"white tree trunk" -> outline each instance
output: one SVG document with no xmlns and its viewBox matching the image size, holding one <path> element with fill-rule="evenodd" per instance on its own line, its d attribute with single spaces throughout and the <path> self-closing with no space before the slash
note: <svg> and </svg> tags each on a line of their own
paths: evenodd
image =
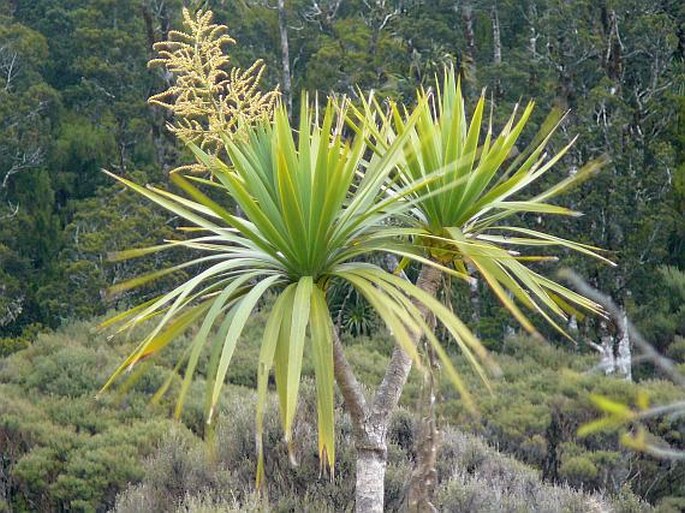
<svg viewBox="0 0 685 513">
<path fill-rule="evenodd" d="M 632 359 L 630 337 L 628 326 L 627 314 L 623 311 L 623 318 L 618 320 L 619 332 L 617 336 L 617 344 L 615 356 L 616 362 L 616 370 L 620 376 L 629 381 L 632 381 Z"/>
<path fill-rule="evenodd" d="M 500 66 L 502 62 L 502 52 L 501 35 L 499 19 L 497 9 L 494 4 L 491 11 L 491 15 L 493 38 L 493 61 L 496 67 Z M 495 79 L 494 92 L 497 98 L 501 97 L 502 93 L 502 87 L 500 77 L 500 72 L 498 71 Z"/>
<path fill-rule="evenodd" d="M 599 349 L 600 355 L 600 367 L 607 376 L 614 373 L 616 369 L 616 363 L 613 350 L 614 344 L 614 338 L 610 333 L 606 332 L 601 337 L 601 345 Z M 603 321 L 602 326 L 604 330 L 609 330 L 605 323 Z"/>
<path fill-rule="evenodd" d="M 601 327 L 605 332 L 601 339 L 601 344 L 589 344 L 593 347 L 600 353 L 600 362 L 598 366 L 606 375 L 615 374 L 627 380 L 632 381 L 632 354 L 628 320 L 625 311 L 621 309 L 621 317 L 612 316 L 612 320 L 615 327 L 615 331 L 608 332 L 609 329 L 606 323 L 602 322 Z"/>
<path fill-rule="evenodd" d="M 498 14 L 496 6 L 493 6 L 492 9 L 491 14 L 493 37 L 493 61 L 495 65 L 500 65 L 502 62 L 502 54 L 501 35 Z"/>
<path fill-rule="evenodd" d="M 282 69 L 282 76 L 283 82 L 282 87 L 282 91 L 284 102 L 288 109 L 288 113 L 292 116 L 292 103 L 291 80 L 290 61 L 286 14 L 285 4 L 285 0 L 278 0 L 278 19 L 281 47 Z"/>
<path fill-rule="evenodd" d="M 334 363 L 335 377 L 352 420 L 355 445 L 357 450 L 356 513 L 380 513 L 384 511 L 384 485 L 387 460 L 387 432 L 392 412 L 396 409 L 403 388 L 407 380 L 412 364 L 411 358 L 397 345 L 394 350 L 383 379 L 369 406 L 362 389 L 345 357 L 341 342 L 336 334 L 334 338 Z M 417 280 L 416 286 L 435 297 L 442 277 L 440 270 L 425 264 Z M 428 307 L 417 302 L 416 307 L 426 319 L 429 314 Z M 413 343 L 418 345 L 422 333 L 413 333 Z"/>
<path fill-rule="evenodd" d="M 474 24 L 473 9 L 469 2 L 462 5 L 461 13 L 463 24 L 464 37 L 466 41 L 466 48 L 465 53 L 467 62 L 465 68 L 468 69 L 470 77 L 475 80 L 476 67 L 475 52 L 475 37 Z"/>
<path fill-rule="evenodd" d="M 367 426 L 366 440 L 357 440 L 356 485 L 356 513 L 382 513 L 384 509 L 384 486 L 387 463 L 387 444 L 386 437 L 388 424 L 376 426 Z"/>
</svg>

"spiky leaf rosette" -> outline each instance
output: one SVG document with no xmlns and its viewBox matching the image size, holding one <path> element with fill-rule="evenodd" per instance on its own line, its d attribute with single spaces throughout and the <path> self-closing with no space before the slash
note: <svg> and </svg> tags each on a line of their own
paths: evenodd
<svg viewBox="0 0 685 513">
<path fill-rule="evenodd" d="M 398 174 L 389 189 L 402 189 L 442 168 L 447 172 L 427 185 L 428 194 L 423 189 L 404 217 L 405 224 L 416 228 L 407 232 L 414 239 L 410 244 L 384 245 L 382 250 L 438 267 L 453 276 L 469 280 L 470 268 L 480 274 L 502 303 L 529 332 L 538 334 L 520 305 L 541 316 L 555 328 L 567 336 L 557 320 L 584 311 L 602 315 L 601 306 L 534 271 L 529 264 L 557 258 L 549 255 L 521 254 L 521 251 L 542 248 L 564 248 L 597 258 L 612 265 L 597 248 L 540 231 L 507 223 L 514 214 L 578 216 L 577 212 L 547 201 L 593 175 L 601 167 L 601 160 L 591 162 L 577 172 L 538 194 L 525 198 L 526 189 L 557 165 L 574 141 L 550 157 L 545 150 L 562 118 L 560 114 L 551 114 L 531 143 L 513 159 L 516 144 L 534 108 L 531 101 L 520 114 L 516 108 L 498 135 L 493 134 L 492 118 L 484 123 L 485 97 L 481 95 L 469 122 L 461 90 L 453 69 L 446 69 L 442 87 L 437 87 L 437 94 L 420 91 L 416 107 L 410 111 L 392 104 L 386 109 L 371 97 L 349 119 L 356 132 L 368 131 L 378 160 L 399 139 L 406 140 Z"/>
<path fill-rule="evenodd" d="M 380 241 L 389 241 L 398 234 L 385 222 L 388 217 L 408 209 L 405 197 L 421 198 L 420 190 L 441 175 L 430 176 L 395 187 L 393 196 L 386 194 L 389 176 L 396 168 L 410 132 L 389 144 L 383 155 L 367 165 L 366 133 L 346 142 L 341 135 L 346 107 L 329 102 L 319 123 L 318 107 L 311 108 L 304 98 L 296 141 L 284 107 L 277 109 L 273 123 L 262 123 L 242 139 L 223 138 L 231 167 L 195 145 L 191 145 L 199 162 L 213 173 L 213 181 L 174 173 L 173 180 L 185 193 L 180 195 L 152 187 L 142 187 L 115 175 L 116 179 L 196 227 L 190 238 L 145 250 L 126 252 L 124 258 L 179 246 L 202 251 L 204 255 L 185 263 L 118 286 L 120 290 L 195 264 L 202 266 L 201 271 L 171 291 L 115 318 L 123 330 L 152 318 L 159 321 L 112 377 L 108 385 L 145 357 L 159 352 L 177 335 L 196 322 L 201 324 L 186 353 L 187 361 L 177 409 L 178 415 L 203 351 L 211 353 L 207 381 L 207 419 L 212 420 L 231 360 L 252 311 L 269 292 L 275 298 L 267 318 L 258 365 L 257 441 L 259 452 L 258 479 L 263 475 L 261 435 L 269 372 L 274 368 L 282 422 L 288 447 L 291 442 L 304 350 L 308 346 L 315 372 L 318 415 L 319 450 L 322 463 L 332 468 L 335 460 L 333 386 L 333 325 L 325 294 L 333 278 L 350 283 L 375 309 L 402 348 L 419 364 L 414 336 L 421 333 L 435 347 L 447 372 L 469 405 L 470 397 L 448 357 L 424 320 L 417 305 L 426 305 L 454 338 L 482 376 L 485 351 L 463 323 L 435 298 L 376 265 L 358 261 L 377 249 Z M 201 191 L 205 186 L 214 188 L 215 195 L 237 203 L 244 217 L 238 217 Z"/>
</svg>

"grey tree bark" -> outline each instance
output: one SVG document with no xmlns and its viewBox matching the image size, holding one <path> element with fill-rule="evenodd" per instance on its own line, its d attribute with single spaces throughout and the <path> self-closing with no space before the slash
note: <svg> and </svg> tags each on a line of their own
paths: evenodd
<svg viewBox="0 0 685 513">
<path fill-rule="evenodd" d="M 352 420 L 355 445 L 357 450 L 356 479 L 356 513 L 382 513 L 384 506 L 384 485 L 387 462 L 387 433 L 391 414 L 396 409 L 403 388 L 407 380 L 412 364 L 411 358 L 397 345 L 394 350 L 383 379 L 371 401 L 367 402 L 362 389 L 345 357 L 342 345 L 336 333 L 334 340 L 334 353 L 335 377 Z M 433 267 L 424 265 L 415 285 L 434 297 L 441 282 L 441 272 Z M 426 305 L 415 303 L 423 318 L 427 318 L 430 313 Z M 413 333 L 413 344 L 419 344 L 421 337 L 421 333 Z"/>
<path fill-rule="evenodd" d="M 437 513 L 437 509 L 433 503 L 437 480 L 437 455 L 441 438 L 437 423 L 436 408 L 436 374 L 439 370 L 439 366 L 428 344 L 424 342 L 424 350 L 428 356 L 429 369 L 424 376 L 418 409 L 421 413 L 415 445 L 416 455 L 415 467 L 412 473 L 406 499 L 406 513 Z"/>
<path fill-rule="evenodd" d="M 498 13 L 496 5 L 493 5 L 491 12 L 491 16 L 493 37 L 493 61 L 496 67 L 502 65 L 502 53 L 501 34 Z M 495 96 L 498 98 L 502 96 L 502 87 L 498 72 L 494 88 Z"/>
<path fill-rule="evenodd" d="M 288 113 L 292 113 L 292 101 L 291 82 L 290 59 L 286 15 L 285 0 L 278 0 L 277 9 L 278 7 L 278 19 L 281 47 L 282 71 L 282 91 L 284 102 L 288 109 Z"/>
<path fill-rule="evenodd" d="M 624 310 L 620 308 L 620 314 L 617 316 L 611 315 L 612 327 L 610 328 L 606 322 L 602 322 L 601 326 L 604 333 L 601 338 L 601 343 L 597 344 L 588 340 L 588 344 L 596 350 L 600 356 L 600 361 L 596 368 L 602 371 L 607 375 L 615 374 L 624 379 L 632 382 L 632 359 L 631 340 L 628 319 Z"/>
<path fill-rule="evenodd" d="M 461 15 L 463 23 L 463 30 L 466 43 L 466 48 L 465 55 L 468 62 L 467 65 L 471 77 L 475 80 L 476 67 L 475 50 L 475 36 L 473 10 L 470 3 L 466 3 L 462 6 Z"/>
<path fill-rule="evenodd" d="M 628 381 L 632 381 L 632 357 L 630 335 L 628 325 L 627 314 L 623 310 L 623 316 L 619 321 L 619 332 L 617 336 L 616 357 L 616 369 L 619 375 L 624 379 Z"/>
<path fill-rule="evenodd" d="M 498 12 L 496 6 L 492 6 L 491 15 L 493 35 L 493 61 L 496 66 L 502 63 L 502 51 L 500 25 L 498 16 Z"/>
</svg>

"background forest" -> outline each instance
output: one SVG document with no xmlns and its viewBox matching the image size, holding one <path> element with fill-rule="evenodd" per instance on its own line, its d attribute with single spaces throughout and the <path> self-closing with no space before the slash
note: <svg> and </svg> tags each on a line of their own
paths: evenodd
<svg viewBox="0 0 685 513">
<path fill-rule="evenodd" d="M 218 499 L 246 511 L 253 469 L 250 407 L 235 405 L 254 386 L 258 331 L 245 337 L 244 364 L 231 375 L 225 404 L 246 414 L 225 418 L 214 460 L 200 457 L 201 405 L 189 406 L 184 423 L 169 434 L 168 403 L 147 409 L 147 400 L 173 369 L 171 356 L 150 364 L 155 370 L 124 397 L 92 398 L 131 343 L 89 334 L 94 318 L 138 302 L 155 291 L 150 288 L 111 297 L 105 291 L 117 282 L 168 263 L 172 253 L 125 262 L 107 262 L 109 252 L 157 243 L 171 234 L 179 221 L 108 180 L 101 168 L 131 177 L 137 182 L 167 184 L 169 170 L 192 159 L 165 128 L 169 114 L 146 103 L 149 96 L 169 86 L 171 78 L 160 69 L 147 69 L 153 45 L 180 24 L 181 0 L 0 0 L 0 511 L 108 511 L 172 510 L 184 500 L 192 511 L 211 511 Z M 608 250 L 616 269 L 571 254 L 561 261 L 615 300 L 658 351 L 683 366 L 685 354 L 685 7 L 681 1 L 443 0 L 215 0 L 191 4 L 212 9 L 238 42 L 230 51 L 235 64 L 249 66 L 257 57 L 266 60 L 265 88 L 277 85 L 297 113 L 300 90 L 356 95 L 357 86 L 410 104 L 416 86 L 430 87 L 445 65 L 453 64 L 460 73 L 468 105 L 473 105 L 484 87 L 495 105 L 495 127 L 518 100 L 534 99 L 538 105 L 526 137 L 531 138 L 552 107 L 571 111 L 550 147 L 559 149 L 578 134 L 579 138 L 556 172 L 572 174 L 586 161 L 605 155 L 610 159 L 601 173 L 566 196 L 565 204 L 586 214 L 574 219 L 523 218 L 519 222 Z M 609 505 L 618 511 L 641 511 L 659 503 L 662 512 L 685 509 L 685 465 L 626 451 L 612 434 L 578 438 L 577 428 L 597 415 L 586 395 L 594 391 L 630 403 L 640 387 L 655 403 L 677 400 L 678 392 L 648 363 L 634 363 L 632 384 L 589 371 L 601 361 L 593 346 L 624 336 L 617 325 L 577 318 L 577 347 L 550 333 L 546 346 L 517 335 L 517 328 L 484 285 L 452 287 L 474 330 L 495 354 L 505 373 L 493 397 L 483 395 L 481 419 L 469 418 L 446 386 L 440 413 L 446 424 L 467 429 L 480 438 L 447 429 L 442 469 L 464 468 L 464 474 L 441 479 L 442 508 L 447 511 L 508 511 L 539 500 L 537 511 L 587 511 L 590 503 Z M 284 457 L 272 456 L 272 494 L 286 511 L 345 510 L 352 493 L 341 480 L 307 488 L 316 478 L 315 449 L 302 448 L 310 463 L 291 473 Z M 345 301 L 342 315 L 350 357 L 370 382 L 379 379 L 390 343 L 361 301 Z M 411 465 L 418 381 L 414 375 L 394 423 L 388 506 L 400 507 L 404 474 Z M 682 417 L 655 419 L 651 430 L 682 449 L 685 427 Z M 531 467 L 509 459 L 484 446 L 485 440 Z M 272 445 L 277 452 L 277 422 L 272 418 Z M 353 459 L 342 453 L 341 475 Z"/>
</svg>

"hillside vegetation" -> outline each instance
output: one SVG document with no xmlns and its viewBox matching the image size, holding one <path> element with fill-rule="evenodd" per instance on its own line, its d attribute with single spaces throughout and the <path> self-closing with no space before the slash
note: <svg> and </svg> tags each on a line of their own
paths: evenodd
<svg viewBox="0 0 685 513">
<path fill-rule="evenodd" d="M 116 505 L 115 512 L 156 511 L 231 511 L 345 511 L 352 507 L 354 461 L 348 422 L 340 409 L 338 470 L 333 482 L 319 475 L 312 414 L 312 384 L 306 385 L 296 428 L 298 467 L 291 468 L 273 403 L 267 419 L 266 446 L 268 507 L 254 496 L 255 455 L 254 438 L 255 367 L 262 326 L 260 313 L 241 342 L 240 365 L 235 366 L 225 395 L 217 431 L 203 443 L 202 368 L 194 386 L 181 424 L 169 420 L 174 395 L 151 406 L 148 401 L 172 371 L 173 352 L 151 362 L 140 381 L 128 391 L 96 397 L 96 393 L 133 342 L 109 341 L 88 323 L 72 323 L 52 334 L 42 335 L 30 347 L 0 361 L 0 450 L 3 456 L 0 477 L 0 511 L 107 511 Z M 459 405 L 449 384 L 445 383 L 440 418 L 444 429 L 438 468 L 440 481 L 438 495 L 442 511 L 607 511 L 651 511 L 645 498 L 664 512 L 677 511 L 682 503 L 685 465 L 642 456 L 620 448 L 615 435 L 598 435 L 581 439 L 574 434 L 579 425 L 597 415 L 586 394 L 590 391 L 629 401 L 636 388 L 618 380 L 587 372 L 594 359 L 524 339 L 508 339 L 506 349 L 496 357 L 505 371 L 492 396 L 480 390 L 480 419 L 468 415 Z M 391 511 L 400 507 L 413 457 L 416 420 L 413 412 L 420 383 L 414 375 L 403 397 L 403 406 L 392 421 L 387 503 Z M 380 379 L 391 343 L 388 337 L 349 337 L 345 348 L 356 369 L 371 383 Z M 682 418 L 659 422 L 651 428 L 677 446 L 684 430 Z M 678 397 L 676 389 L 664 381 L 642 383 L 658 403 Z M 305 375 L 314 375 L 310 364 L 305 363 Z"/>
</svg>

